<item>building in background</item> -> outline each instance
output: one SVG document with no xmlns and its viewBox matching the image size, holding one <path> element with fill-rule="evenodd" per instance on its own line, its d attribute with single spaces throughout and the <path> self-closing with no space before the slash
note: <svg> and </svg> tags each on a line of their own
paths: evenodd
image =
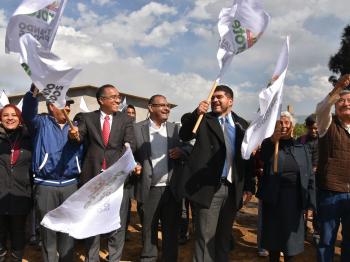
<svg viewBox="0 0 350 262">
<path fill-rule="evenodd" d="M 83 111 L 80 108 L 80 103 L 81 97 L 83 97 L 89 110 L 92 111 L 97 110 L 99 107 L 97 103 L 95 95 L 98 87 L 87 85 L 83 86 L 72 87 L 68 90 L 67 95 L 73 99 L 75 103 L 71 105 L 71 110 L 70 117 L 71 119 L 78 113 Z M 121 92 L 122 102 L 126 96 L 126 103 L 134 105 L 136 112 L 136 122 L 142 121 L 147 118 L 148 109 L 147 107 L 149 98 L 141 97 Z M 46 106 L 44 98 L 41 95 L 39 98 L 39 113 L 47 112 Z M 10 103 L 18 105 L 23 96 L 23 94 L 19 95 L 15 95 L 9 96 Z M 171 108 L 178 106 L 171 103 Z"/>
</svg>

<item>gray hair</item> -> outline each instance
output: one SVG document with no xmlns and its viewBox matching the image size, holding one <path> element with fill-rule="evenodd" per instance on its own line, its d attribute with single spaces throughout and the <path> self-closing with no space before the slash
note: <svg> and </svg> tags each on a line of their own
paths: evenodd
<svg viewBox="0 0 350 262">
<path fill-rule="evenodd" d="M 282 113 L 281 111 L 280 117 L 285 117 L 289 118 L 289 119 L 291 122 L 293 127 L 295 126 L 296 122 L 296 120 L 292 114 L 288 111 L 283 111 Z"/>
</svg>

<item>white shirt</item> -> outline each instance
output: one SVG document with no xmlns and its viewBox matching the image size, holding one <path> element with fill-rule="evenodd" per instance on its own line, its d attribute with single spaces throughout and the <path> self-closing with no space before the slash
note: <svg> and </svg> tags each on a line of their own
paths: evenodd
<svg viewBox="0 0 350 262">
<path fill-rule="evenodd" d="M 103 125 L 105 118 L 105 116 L 108 114 L 104 113 L 101 109 L 100 111 L 100 118 L 101 130 L 103 130 Z M 108 115 L 109 117 L 109 121 L 108 119 L 110 126 L 110 128 L 111 130 L 113 117 L 112 115 Z"/>
<path fill-rule="evenodd" d="M 150 123 L 149 124 L 150 141 L 151 147 L 151 160 L 153 168 L 153 172 L 151 186 L 167 186 L 170 179 L 168 173 L 168 151 L 167 134 L 166 123 L 162 123 L 160 127 L 157 127 L 155 123 L 149 118 Z"/>
</svg>

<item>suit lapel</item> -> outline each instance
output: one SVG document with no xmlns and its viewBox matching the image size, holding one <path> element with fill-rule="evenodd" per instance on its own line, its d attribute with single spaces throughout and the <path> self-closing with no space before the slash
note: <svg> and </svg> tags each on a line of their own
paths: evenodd
<svg viewBox="0 0 350 262">
<path fill-rule="evenodd" d="M 168 149 L 170 149 L 174 147 L 175 147 L 174 142 L 173 135 L 174 137 L 174 124 L 172 123 L 166 122 L 167 136 L 167 145 Z"/>
<path fill-rule="evenodd" d="M 146 146 L 144 147 L 145 151 L 144 153 L 145 153 L 148 159 L 150 159 L 151 155 L 150 135 L 149 130 L 149 121 L 146 120 L 142 126 L 141 129 L 142 134 L 144 143 Z"/>
<path fill-rule="evenodd" d="M 214 132 L 218 137 L 221 142 L 225 144 L 223 131 L 216 116 L 212 115 L 213 114 L 208 114 L 207 117 L 207 122 L 209 126 Z"/>
<path fill-rule="evenodd" d="M 93 126 L 97 127 L 96 128 L 97 140 L 104 148 L 103 138 L 102 140 L 102 134 L 100 118 L 101 112 L 98 110 L 94 112 L 93 118 L 92 123 L 93 121 Z"/>
<path fill-rule="evenodd" d="M 118 114 L 116 113 L 113 114 L 113 119 L 111 128 L 109 137 L 108 144 L 111 142 L 111 139 L 116 138 L 119 134 L 118 130 L 121 130 L 118 127 L 119 123 L 120 123 Z M 101 138 L 102 136 L 102 131 L 101 133 Z"/>
</svg>

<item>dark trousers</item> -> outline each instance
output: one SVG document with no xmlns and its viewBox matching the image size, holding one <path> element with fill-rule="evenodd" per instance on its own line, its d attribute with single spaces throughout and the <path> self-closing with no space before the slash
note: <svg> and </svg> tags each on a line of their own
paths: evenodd
<svg viewBox="0 0 350 262">
<path fill-rule="evenodd" d="M 232 239 L 231 235 L 233 223 L 236 213 L 235 202 L 234 187 L 227 182 L 221 184 L 217 192 L 215 193 L 209 209 L 198 206 L 195 206 L 195 210 L 196 214 L 195 219 L 195 247 L 193 261 L 196 262 L 228 262 Z"/>
<path fill-rule="evenodd" d="M 142 229 L 143 239 L 143 248 L 141 254 L 141 262 L 157 261 L 158 254 L 158 250 L 157 246 L 158 242 L 158 228 L 159 220 L 161 221 L 162 241 L 162 256 L 161 261 L 171 262 L 173 261 L 177 261 L 178 245 L 178 232 L 181 207 L 181 202 L 176 201 L 169 187 L 151 187 L 148 198 L 142 205 L 143 213 L 143 225 Z"/>
<path fill-rule="evenodd" d="M 346 262 L 350 261 L 350 193 L 341 193 L 324 190 L 319 190 L 317 199 L 318 203 L 318 218 L 320 226 L 320 241 L 317 250 L 317 261 L 324 262 L 333 261 L 334 253 L 334 247 L 340 223 L 342 223 L 342 232 L 341 255 L 341 261 Z"/>
<path fill-rule="evenodd" d="M 107 238 L 108 246 L 109 257 L 109 261 L 114 262 L 118 262 L 121 258 L 125 240 L 125 235 L 127 216 L 129 208 L 129 197 L 127 189 L 124 189 L 122 202 L 120 208 L 120 221 L 121 227 L 118 229 L 106 234 Z M 99 256 L 100 244 L 100 235 L 96 235 L 98 236 L 91 237 L 85 240 L 85 246 L 87 253 L 86 257 L 85 262 L 99 262 L 100 260 Z"/>
<path fill-rule="evenodd" d="M 65 262 L 72 262 L 74 253 L 74 239 L 67 234 L 53 231 L 42 226 L 40 226 L 40 231 L 42 243 L 42 254 L 44 262 L 58 262 L 56 261 Z M 36 205 L 40 221 L 42 220 L 45 214 L 61 205 L 67 198 L 77 190 L 77 186 L 78 185 L 74 184 L 61 187 L 57 187 L 40 185 L 35 185 L 35 195 Z"/>
<path fill-rule="evenodd" d="M 22 261 L 23 254 L 25 245 L 25 233 L 26 215 L 0 215 L 0 256 L 0 260 L 5 257 L 1 255 L 6 255 L 6 249 L 7 251 L 6 243 L 9 235 L 11 246 L 11 254 L 18 259 L 12 261 Z"/>
</svg>

